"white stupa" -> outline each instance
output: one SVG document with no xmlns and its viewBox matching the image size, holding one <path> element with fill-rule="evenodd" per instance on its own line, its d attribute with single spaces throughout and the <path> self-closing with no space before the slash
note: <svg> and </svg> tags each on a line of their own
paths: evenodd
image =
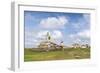
<svg viewBox="0 0 100 73">
<path fill-rule="evenodd" d="M 47 32 L 46 37 L 46 39 L 41 42 L 38 46 L 39 49 L 47 51 L 51 50 L 62 49 L 61 46 L 62 45 L 59 45 L 51 41 L 52 38 L 49 32 Z"/>
</svg>

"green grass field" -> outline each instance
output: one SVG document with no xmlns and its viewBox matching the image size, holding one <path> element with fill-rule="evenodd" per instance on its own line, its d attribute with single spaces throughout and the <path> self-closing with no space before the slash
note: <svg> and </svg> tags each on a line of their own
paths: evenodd
<svg viewBox="0 0 100 73">
<path fill-rule="evenodd" d="M 72 48 L 68 49 L 68 48 L 63 51 L 59 50 L 53 51 L 44 52 L 46 51 L 33 51 L 35 50 L 25 48 L 24 51 L 24 60 L 25 62 L 34 61 L 41 61 L 54 60 L 63 60 L 67 59 L 65 60 L 76 59 L 86 59 L 90 58 L 90 49 L 88 48 Z"/>
</svg>

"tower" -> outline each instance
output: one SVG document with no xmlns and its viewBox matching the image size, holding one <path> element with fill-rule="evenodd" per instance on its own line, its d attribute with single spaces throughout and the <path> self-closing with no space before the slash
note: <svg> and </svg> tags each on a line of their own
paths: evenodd
<svg viewBox="0 0 100 73">
<path fill-rule="evenodd" d="M 46 36 L 47 41 L 50 41 L 51 39 L 50 33 L 48 31 L 47 33 L 47 38 Z"/>
</svg>

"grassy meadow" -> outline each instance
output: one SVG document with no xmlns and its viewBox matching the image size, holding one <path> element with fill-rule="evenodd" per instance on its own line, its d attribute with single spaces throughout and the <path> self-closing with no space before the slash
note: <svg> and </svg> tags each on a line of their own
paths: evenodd
<svg viewBox="0 0 100 73">
<path fill-rule="evenodd" d="M 25 48 L 24 51 L 24 60 L 25 62 L 34 61 L 41 61 L 54 60 L 62 60 L 67 59 L 65 60 L 76 59 L 86 59 L 90 58 L 90 48 L 67 48 L 63 50 L 65 51 L 59 50 L 51 51 L 45 52 L 47 51 L 38 51 L 31 49 Z"/>
</svg>

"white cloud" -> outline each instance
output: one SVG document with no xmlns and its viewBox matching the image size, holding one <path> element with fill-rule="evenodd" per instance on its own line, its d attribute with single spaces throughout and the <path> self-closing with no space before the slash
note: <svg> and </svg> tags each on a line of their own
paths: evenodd
<svg viewBox="0 0 100 73">
<path fill-rule="evenodd" d="M 90 38 L 90 31 L 88 30 L 84 30 L 84 31 L 77 33 L 77 36 L 85 38 Z"/>
<path fill-rule="evenodd" d="M 63 16 L 58 16 L 60 17 L 49 17 L 41 20 L 40 23 L 40 27 L 47 28 L 51 28 L 49 29 L 56 28 L 64 28 L 64 26 L 68 23 L 68 19 L 67 18 Z"/>
<path fill-rule="evenodd" d="M 75 43 L 88 44 L 90 44 L 90 31 L 88 30 L 84 30 L 80 32 L 77 32 L 79 33 L 69 35 L 69 39 L 73 41 L 70 42 Z"/>
<path fill-rule="evenodd" d="M 74 41 L 71 42 L 75 43 L 81 43 L 83 41 L 79 38 L 75 38 Z"/>
<path fill-rule="evenodd" d="M 73 25 L 72 23 L 73 27 L 77 29 L 81 27 L 80 24 L 81 23 L 73 23 Z"/>
<path fill-rule="evenodd" d="M 78 38 L 76 37 L 83 38 L 90 38 L 90 31 L 88 30 L 84 30 L 80 32 L 77 32 L 79 33 L 68 35 L 72 38 Z"/>
<path fill-rule="evenodd" d="M 29 48 L 36 47 L 38 46 L 36 45 L 38 45 L 40 41 L 38 40 L 36 34 L 38 33 L 34 31 L 25 31 L 25 47 L 29 47 L 27 48 L 31 47 Z"/>
<path fill-rule="evenodd" d="M 54 30 L 52 36 L 54 39 L 61 39 L 63 35 L 62 35 L 61 31 L 57 30 Z"/>
<path fill-rule="evenodd" d="M 36 33 L 34 32 L 29 32 L 29 31 L 25 33 L 25 47 L 32 47 L 30 48 L 34 47 L 38 47 L 36 46 L 39 45 L 40 42 L 44 40 L 46 40 L 46 36 L 48 31 L 51 36 L 51 40 L 55 42 L 56 41 L 62 38 L 63 35 L 62 35 L 61 31 L 57 30 L 47 31 L 49 30 L 43 30 L 45 31 L 40 31 Z"/>
<path fill-rule="evenodd" d="M 50 32 L 46 30 L 45 31 L 41 31 L 37 33 L 37 38 L 45 38 L 47 34 L 47 32 Z"/>
<path fill-rule="evenodd" d="M 32 47 L 37 47 L 39 45 L 39 41 L 35 39 L 27 39 L 29 40 L 25 42 L 25 47 L 34 48 Z"/>
<path fill-rule="evenodd" d="M 90 18 L 90 15 L 88 14 L 84 14 L 83 17 L 87 22 Z"/>
<path fill-rule="evenodd" d="M 72 23 L 73 27 L 77 29 L 82 29 L 88 27 L 89 27 L 90 23 L 90 15 L 88 14 L 83 14 L 83 16 L 76 21 L 77 22 Z"/>
<path fill-rule="evenodd" d="M 62 38 L 62 34 L 61 31 L 57 30 L 53 30 L 53 31 L 42 31 L 38 32 L 37 37 L 38 38 L 45 38 L 47 34 L 47 32 L 49 32 L 49 34 L 50 34 L 52 39 L 58 39 Z"/>
<path fill-rule="evenodd" d="M 35 37 L 36 33 L 35 35 L 35 32 L 29 31 L 25 31 L 25 35 L 26 39 L 28 37 Z"/>
<path fill-rule="evenodd" d="M 39 40 L 35 39 L 37 38 L 31 37 L 30 38 L 28 37 L 26 38 L 25 39 L 25 47 L 34 47 L 32 46 L 37 47 L 38 43 L 39 45 Z"/>
</svg>

